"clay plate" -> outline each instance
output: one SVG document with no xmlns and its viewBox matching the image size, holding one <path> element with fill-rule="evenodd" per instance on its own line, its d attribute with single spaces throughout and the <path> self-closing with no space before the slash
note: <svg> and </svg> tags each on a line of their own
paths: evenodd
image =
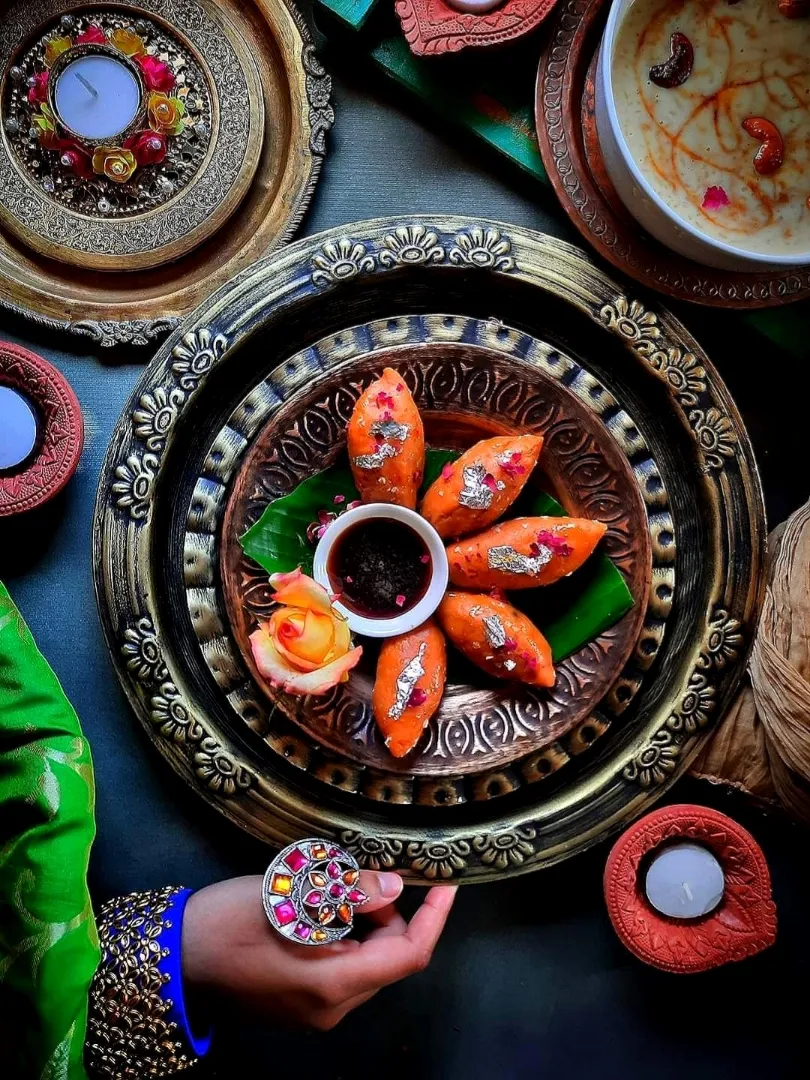
<svg viewBox="0 0 810 1080">
<path fill-rule="evenodd" d="M 790 268 L 772 271 L 740 273 L 705 267 L 670 250 L 645 233 L 623 205 L 606 174 L 597 137 L 594 115 L 594 78 L 597 52 L 610 5 L 603 0 L 561 0 L 549 27 L 549 38 L 541 56 L 536 88 L 535 119 L 541 154 L 548 176 L 568 216 L 586 240 L 603 258 L 638 282 L 673 297 L 705 305 L 744 309 L 768 308 L 810 297 L 810 268 Z"/>
<path fill-rule="evenodd" d="M 487 323 L 447 319 L 465 327 L 462 342 L 431 342 L 431 324 L 439 331 L 446 317 L 432 316 L 424 342 L 372 350 L 317 377 L 270 417 L 252 444 L 233 483 L 222 527 L 220 552 L 224 597 L 233 634 L 243 659 L 270 702 L 296 722 L 309 737 L 357 764 L 399 775 L 455 777 L 503 767 L 557 742 L 591 715 L 620 674 L 634 649 L 646 615 L 651 576 L 651 546 L 646 508 L 636 476 L 625 453 L 597 414 L 560 381 L 571 362 L 537 343 L 528 362 L 522 362 L 486 345 Z M 556 685 L 550 693 L 490 680 L 451 650 L 448 684 L 442 704 L 414 753 L 397 761 L 386 750 L 370 710 L 376 650 L 368 640 L 362 668 L 323 698 L 300 699 L 277 692 L 260 677 L 250 652 L 249 635 L 273 608 L 267 574 L 243 554 L 238 540 L 273 498 L 289 492 L 303 479 L 336 460 L 345 449 L 345 425 L 361 390 L 387 366 L 395 366 L 412 390 L 424 418 L 428 445 L 464 450 L 482 437 L 536 432 L 545 436 L 541 468 L 531 479 L 535 489 L 544 480 L 572 515 L 604 519 L 609 525 L 605 548 L 627 579 L 636 605 L 617 625 L 559 665 Z M 376 326 L 348 329 L 343 340 L 376 340 Z M 617 428 L 633 426 L 624 413 L 616 421 Z M 322 356 L 332 343 L 326 340 L 313 347 Z M 659 474 L 648 458 L 647 474 Z"/>
<path fill-rule="evenodd" d="M 78 465 L 84 443 L 84 429 L 81 409 L 73 389 L 61 373 L 44 359 L 21 347 L 0 341 L 0 384 L 18 390 L 30 400 L 38 414 L 40 432 L 32 456 L 19 469 L 0 473 L 0 518 L 36 508 L 58 494 L 72 477 Z"/>
<path fill-rule="evenodd" d="M 395 9 L 402 25 L 404 35 L 412 52 L 417 55 L 438 55 L 457 52 L 465 48 L 499 45 L 512 41 L 532 31 L 547 17 L 558 0 L 507 0 L 494 10 L 484 13 L 467 13 L 458 11 L 441 0 L 396 0 Z"/>
</svg>

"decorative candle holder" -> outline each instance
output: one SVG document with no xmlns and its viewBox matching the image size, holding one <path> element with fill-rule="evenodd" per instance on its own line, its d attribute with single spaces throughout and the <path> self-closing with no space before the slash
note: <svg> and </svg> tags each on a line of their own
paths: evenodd
<svg viewBox="0 0 810 1080">
<path fill-rule="evenodd" d="M 141 68 L 130 56 L 110 44 L 93 42 L 74 44 L 56 57 L 49 69 L 45 67 L 36 74 L 34 85 L 29 91 L 29 103 L 33 92 L 36 101 L 37 80 L 46 82 L 48 105 L 57 129 L 73 141 L 83 147 L 95 147 L 113 144 L 122 146 L 138 132 L 149 128 L 147 113 L 148 96 Z M 70 75 L 69 69 L 80 59 L 95 57 L 104 57 L 121 66 L 132 78 L 137 87 L 138 105 L 133 117 L 128 124 L 101 137 L 90 135 L 74 129 L 61 114 L 57 100 L 57 90 L 63 78 Z M 172 90 L 176 85 L 176 77 L 171 66 L 151 57 L 160 68 L 152 78 Z M 103 91 L 92 86 L 83 88 L 89 97 L 95 89 L 96 99 Z M 178 102 L 183 101 L 185 96 L 176 98 Z M 143 52 L 142 57 L 150 56 Z"/>
<path fill-rule="evenodd" d="M 528 33 L 537 27 L 553 8 L 557 0 L 450 0 L 397 0 L 395 8 L 411 51 L 417 55 L 438 55 L 455 52 L 470 47 L 481 47 L 505 44 Z"/>
<path fill-rule="evenodd" d="M 84 431 L 81 410 L 75 394 L 64 376 L 42 358 L 16 345 L 0 342 L 0 387 L 12 391 L 28 404 L 35 415 L 37 431 L 32 446 L 22 459 L 0 472 L 0 518 L 38 507 L 61 491 L 75 472 L 83 447 Z M 3 405 L 0 401 L 0 428 L 4 424 Z"/>
<path fill-rule="evenodd" d="M 143 269 L 183 255 L 209 237 L 232 214 L 247 191 L 257 169 L 264 128 L 263 96 L 256 66 L 247 50 L 225 45 L 203 56 L 189 36 L 150 12 L 111 6 L 57 16 L 58 0 L 48 0 L 20 16 L 21 39 L 0 83 L 3 140 L 0 144 L 0 223 L 40 253 L 77 266 L 108 270 Z M 155 4 L 159 14 L 171 15 L 172 0 Z M 54 16 L 41 23 L 43 9 L 53 8 Z"/>
<path fill-rule="evenodd" d="M 707 808 L 691 805 L 676 805 L 662 808 L 641 819 L 618 839 L 609 856 L 604 874 L 604 891 L 610 919 L 622 943 L 643 962 L 664 970 L 679 973 L 696 973 L 749 957 L 772 945 L 776 937 L 776 909 L 772 899 L 770 876 L 764 855 L 752 836 L 729 817 Z M 719 863 L 726 881 L 722 900 L 704 915 L 693 918 L 675 918 L 662 914 L 649 902 L 645 890 L 647 872 L 653 857 L 682 840 L 708 850 Z"/>
</svg>

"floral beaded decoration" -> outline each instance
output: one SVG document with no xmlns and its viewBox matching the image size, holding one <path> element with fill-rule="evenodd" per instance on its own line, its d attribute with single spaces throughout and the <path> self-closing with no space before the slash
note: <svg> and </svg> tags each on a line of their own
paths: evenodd
<svg viewBox="0 0 810 1080">
<path fill-rule="evenodd" d="M 326 840 L 314 838 L 303 840 L 288 846 L 272 861 L 264 877 L 262 895 L 265 912 L 272 926 L 288 940 L 301 944 L 315 946 L 329 944 L 346 936 L 352 930 L 354 909 L 367 901 L 367 895 L 358 887 L 359 865 L 350 853 Z"/>
<path fill-rule="evenodd" d="M 167 156 L 167 140 L 181 135 L 187 123 L 185 97 L 188 89 L 178 86 L 178 78 L 171 65 L 150 52 L 144 39 L 132 29 L 118 27 L 107 32 L 99 24 L 92 23 L 74 37 L 64 36 L 50 38 L 44 46 L 43 68 L 35 72 L 28 82 L 28 102 L 32 110 L 31 131 L 36 132 L 41 147 L 57 154 L 61 166 L 83 181 L 98 176 L 118 184 L 126 184 L 138 169 L 161 164 Z M 82 140 L 64 126 L 53 108 L 53 74 L 73 59 L 88 52 L 100 52 L 117 56 L 128 64 L 138 77 L 143 99 L 135 130 L 126 132 L 126 137 L 121 143 L 93 144 Z"/>
</svg>

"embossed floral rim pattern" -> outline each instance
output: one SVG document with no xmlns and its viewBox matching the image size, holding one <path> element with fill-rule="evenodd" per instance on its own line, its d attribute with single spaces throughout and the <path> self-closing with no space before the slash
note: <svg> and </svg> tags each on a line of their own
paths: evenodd
<svg viewBox="0 0 810 1080">
<path fill-rule="evenodd" d="M 366 221 L 307 239 L 250 269 L 195 313 L 161 349 L 135 391 L 115 430 L 101 477 L 94 532 L 96 579 L 102 622 L 125 690 L 154 742 L 179 773 L 227 816 L 255 835 L 280 846 L 303 835 L 330 835 L 340 840 L 362 865 L 397 868 L 416 881 L 481 881 L 545 866 L 592 845 L 638 814 L 686 769 L 706 730 L 721 715 L 743 670 L 752 627 L 758 611 L 765 531 L 761 495 L 750 445 L 734 404 L 707 358 L 673 315 L 638 303 L 574 247 L 518 227 L 450 217 Z M 166 609 L 159 573 L 168 559 L 175 575 L 192 567 L 215 583 L 215 568 L 205 551 L 165 551 L 157 504 L 178 491 L 161 488 L 163 475 L 190 428 L 189 404 L 196 424 L 203 414 L 209 380 L 261 330 L 264 357 L 274 323 L 301 305 L 311 312 L 314 298 L 340 301 L 347 282 L 373 276 L 383 309 L 391 310 L 384 294 L 434 287 L 439 310 L 443 283 L 452 282 L 486 295 L 491 308 L 515 280 L 552 304 L 567 305 L 566 333 L 596 337 L 667 412 L 666 425 L 680 433 L 678 456 L 661 465 L 667 480 L 677 471 L 683 483 L 674 497 L 673 515 L 693 513 L 696 501 L 708 525 L 701 539 L 703 558 L 674 598 L 680 628 L 677 655 L 668 655 L 654 693 L 643 693 L 639 710 L 615 740 L 548 800 L 540 784 L 521 805 L 498 799 L 453 822 L 451 809 L 432 826 L 403 807 L 388 815 L 308 797 L 306 784 L 296 781 L 296 748 L 292 746 L 285 768 L 234 732 L 228 709 L 173 634 L 187 635 L 176 612 Z M 283 399 L 310 381 L 310 368 L 282 365 L 273 372 L 272 391 Z M 222 494 L 213 481 L 207 490 L 195 490 L 190 511 L 202 519 L 214 512 Z M 663 454 L 660 419 L 648 417 L 646 434 Z M 214 452 L 226 455 L 230 447 L 222 441 Z"/>
</svg>

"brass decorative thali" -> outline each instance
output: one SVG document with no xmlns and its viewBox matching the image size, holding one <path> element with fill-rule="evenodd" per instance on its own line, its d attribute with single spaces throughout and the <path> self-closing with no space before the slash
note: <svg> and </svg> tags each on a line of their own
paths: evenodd
<svg viewBox="0 0 810 1080">
<path fill-rule="evenodd" d="M 249 270 L 197 310 L 159 351 L 120 419 L 101 475 L 94 534 L 97 590 L 104 629 L 123 685 L 154 742 L 179 773 L 234 822 L 277 846 L 303 835 L 335 836 L 367 867 L 395 867 L 414 880 L 478 881 L 549 864 L 597 842 L 640 812 L 686 769 L 706 730 L 719 717 L 741 674 L 758 606 L 765 523 L 753 456 L 736 408 L 708 360 L 680 323 L 665 310 L 641 304 L 573 247 L 516 226 L 439 216 L 363 222 L 304 240 Z M 360 391 L 387 363 L 398 367 L 424 413 L 429 443 L 461 447 L 491 433 L 537 431 L 547 439 L 541 468 L 567 510 L 607 521 L 607 550 L 629 583 L 636 604 L 619 623 L 562 664 L 551 693 L 495 687 L 452 668 L 446 700 L 413 758 L 391 759 L 375 735 L 367 712 L 370 672 L 361 670 L 326 699 L 285 699 L 262 684 L 248 655 L 247 634 L 268 609 L 264 576 L 242 555 L 237 537 L 268 503 L 341 453 L 345 422 Z"/>
<path fill-rule="evenodd" d="M 45 325 L 89 338 L 102 346 L 145 345 L 163 337 L 205 296 L 293 235 L 314 192 L 333 119 L 330 79 L 319 62 L 307 25 L 293 4 L 280 0 L 144 0 L 131 4 L 71 4 L 63 0 L 0 0 L 0 306 Z M 172 66 L 188 119 L 180 135 L 169 139 L 166 161 L 153 168 L 139 169 L 130 183 L 120 185 L 95 176 L 86 182 L 58 172 L 57 155 L 44 153 L 29 127 L 28 83 L 42 63 L 43 45 L 56 34 L 77 34 L 92 24 L 108 33 L 137 27 L 150 49 Z"/>
</svg>

